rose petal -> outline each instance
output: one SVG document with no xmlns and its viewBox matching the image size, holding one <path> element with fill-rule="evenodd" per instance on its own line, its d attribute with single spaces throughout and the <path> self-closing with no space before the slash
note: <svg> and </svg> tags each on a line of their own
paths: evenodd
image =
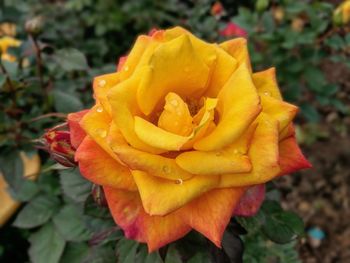
<svg viewBox="0 0 350 263">
<path fill-rule="evenodd" d="M 153 176 L 142 171 L 134 170 L 132 173 L 139 190 L 143 206 L 146 212 L 151 215 L 165 215 L 183 206 L 195 198 L 212 189 L 219 184 L 219 176 L 202 176 L 198 175 L 188 180 L 177 180 L 179 181 L 168 180 Z"/>
<path fill-rule="evenodd" d="M 113 217 L 116 222 L 124 231 L 126 237 L 142 242 L 148 243 L 148 248 L 149 252 L 152 252 L 167 244 L 179 239 L 188 233 L 191 229 L 182 219 L 177 212 L 164 216 L 151 216 L 145 213 L 138 193 L 118 190 L 108 187 L 104 187 L 104 191 L 106 196 L 107 201 Z"/>
<path fill-rule="evenodd" d="M 292 136 L 287 138 L 280 142 L 279 149 L 280 158 L 279 161 L 281 169 L 280 175 L 288 174 L 292 173 L 301 169 L 311 168 L 312 166 L 305 158 L 302 153 L 297 143 L 295 136 Z"/>
<path fill-rule="evenodd" d="M 82 175 L 87 179 L 91 181 L 96 184 L 114 187 L 116 188 L 136 191 L 137 189 L 132 176 L 129 169 L 123 166 L 115 160 L 107 153 L 95 142 L 87 135 L 76 152 L 75 158 L 79 163 L 79 167 Z"/>
<path fill-rule="evenodd" d="M 282 97 L 277 83 L 276 76 L 275 68 L 271 68 L 264 71 L 256 72 L 258 73 L 253 73 L 253 81 L 257 89 L 259 94 L 268 94 L 274 98 L 278 100 L 282 100 Z"/>
<path fill-rule="evenodd" d="M 205 63 L 200 58 L 197 54 L 201 50 L 195 50 L 192 45 L 188 35 L 184 35 L 161 45 L 154 51 L 146 71 L 144 74 L 137 92 L 137 101 L 141 110 L 145 115 L 149 115 L 159 103 L 163 102 L 165 95 L 171 91 L 176 93 L 182 97 L 190 97 L 202 95 L 206 86 L 209 70 Z M 172 60 L 172 64 L 168 62 Z"/>
<path fill-rule="evenodd" d="M 120 160 L 127 165 L 130 169 L 135 170 L 141 170 L 158 177 L 175 180 L 180 179 L 185 180 L 190 178 L 194 176 L 194 175 L 187 172 L 180 168 L 176 163 L 174 159 L 165 157 L 163 156 L 140 151 L 128 145 L 121 134 L 116 126 L 113 123 L 110 128 L 109 133 L 107 137 L 109 144 L 112 149 L 117 155 Z"/>
<path fill-rule="evenodd" d="M 249 187 L 240 200 L 237 206 L 234 211 L 234 215 L 237 216 L 254 216 L 259 210 L 265 198 L 265 184 L 260 184 L 262 185 L 258 185 L 250 187 Z"/>
<path fill-rule="evenodd" d="M 242 64 L 235 72 L 220 92 L 218 96 L 218 102 L 217 109 L 220 115 L 220 119 L 214 131 L 194 144 L 194 148 L 197 150 L 206 151 L 211 151 L 218 150 L 228 145 L 237 139 L 247 128 L 254 120 L 259 113 L 261 109 L 259 97 L 250 76 L 249 70 L 245 64 Z"/>
<path fill-rule="evenodd" d="M 129 143 L 134 147 L 147 152 L 156 153 L 158 154 L 166 151 L 148 145 L 141 140 L 139 138 L 136 134 L 134 128 L 134 116 L 142 116 L 137 103 L 135 95 L 139 84 L 140 78 L 143 74 L 143 70 L 141 70 L 128 79 L 120 83 L 111 89 L 108 94 L 108 98 L 112 109 L 112 116 L 113 120 L 119 128 L 125 139 Z"/>
<path fill-rule="evenodd" d="M 70 133 L 70 138 L 72 146 L 76 149 L 77 149 L 82 141 L 85 137 L 86 136 L 86 132 L 82 129 L 79 123 L 80 121 L 87 112 L 89 112 L 89 110 L 84 110 L 77 112 L 68 114 L 67 119 L 69 127 Z"/>
<path fill-rule="evenodd" d="M 238 63 L 238 65 L 245 64 L 246 64 L 250 72 L 252 72 L 250 60 L 249 53 L 247 45 L 247 40 L 244 38 L 234 38 L 236 39 L 229 40 L 222 43 L 220 45 L 226 52 L 235 58 Z"/>
<path fill-rule="evenodd" d="M 186 222 L 193 228 L 211 240 L 216 246 L 221 247 L 221 242 L 224 231 L 229 222 L 233 212 L 237 204 L 244 192 L 244 188 L 236 188 L 232 189 L 217 189 L 207 192 L 191 202 L 179 210 L 182 219 Z"/>
<path fill-rule="evenodd" d="M 252 140 L 249 150 L 248 155 L 250 158 L 253 168 L 250 173 L 234 174 L 226 174 L 221 176 L 220 187 L 231 187 L 244 186 L 264 183 L 277 176 L 280 172 L 280 168 L 278 164 L 279 160 L 278 143 L 278 124 L 276 120 L 269 118 L 265 113 L 261 113 L 257 121 L 258 125 Z"/>
<path fill-rule="evenodd" d="M 111 107 L 107 98 L 107 95 L 108 91 L 120 81 L 119 76 L 120 78 L 120 73 L 118 72 L 116 73 L 105 74 L 94 78 L 93 84 L 94 94 L 96 99 L 109 114 L 110 116 L 111 114 Z"/>
<path fill-rule="evenodd" d="M 286 128 L 289 123 L 293 120 L 298 110 L 299 109 L 295 106 L 286 102 L 281 101 L 269 96 L 270 95 L 262 95 L 261 97 L 262 111 L 279 122 L 279 131 L 281 131 Z"/>
</svg>

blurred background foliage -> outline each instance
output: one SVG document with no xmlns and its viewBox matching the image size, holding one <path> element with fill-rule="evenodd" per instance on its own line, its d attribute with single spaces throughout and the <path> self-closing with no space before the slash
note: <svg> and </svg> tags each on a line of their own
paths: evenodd
<svg viewBox="0 0 350 263">
<path fill-rule="evenodd" d="M 349 117 L 349 91 L 344 90 L 344 77 L 350 72 L 350 47 L 349 8 L 338 9 L 341 1 L 285 0 L 224 0 L 220 2 L 209 0 L 103 0 L 2 0 L 0 4 L 0 45 L 1 49 L 0 98 L 0 169 L 14 198 L 23 203 L 22 208 L 0 231 L 0 261 L 9 262 L 80 262 L 115 262 L 118 257 L 120 262 L 180 262 L 185 256 L 186 262 L 209 262 L 205 252 L 194 255 L 170 245 L 166 257 L 162 251 L 147 256 L 145 248 L 134 242 L 122 239 L 121 231 L 115 227 L 105 208 L 98 206 L 92 199 L 90 183 L 82 179 L 77 170 L 65 170 L 50 159 L 46 153 L 36 150 L 33 143 L 49 128 L 64 121 L 67 113 L 81 110 L 92 105 L 91 83 L 94 76 L 115 71 L 118 58 L 126 54 L 139 34 L 146 34 L 153 28 L 165 28 L 180 24 L 207 41 L 216 42 L 239 36 L 248 37 L 252 62 L 255 72 L 275 65 L 279 82 L 284 98 L 300 106 L 298 133 L 300 142 L 311 144 L 329 135 L 321 127 L 326 119 L 337 119 L 336 128 L 339 133 L 347 134 L 349 127 L 341 121 Z M 270 203 L 253 219 L 254 225 L 246 219 L 237 220 L 249 233 L 242 238 L 246 245 L 245 262 L 268 262 L 273 259 L 279 262 L 299 262 L 294 242 L 288 243 L 303 232 L 298 218 L 279 224 L 285 212 L 272 208 L 276 216 L 270 218 L 267 213 Z M 36 181 L 23 179 L 26 169 L 38 160 L 40 156 L 41 169 L 30 177 L 39 175 Z M 195 234 L 182 241 L 195 240 L 193 246 L 204 241 Z M 271 226 L 280 228 L 282 236 L 274 236 Z M 31 160 L 28 165 L 23 160 L 23 153 Z M 334 67 L 342 69 L 340 75 L 332 71 Z M 225 250 L 226 258 L 232 256 L 232 251 Z M 282 239 L 284 245 L 275 244 Z M 115 253 L 115 240 L 119 240 Z"/>
</svg>

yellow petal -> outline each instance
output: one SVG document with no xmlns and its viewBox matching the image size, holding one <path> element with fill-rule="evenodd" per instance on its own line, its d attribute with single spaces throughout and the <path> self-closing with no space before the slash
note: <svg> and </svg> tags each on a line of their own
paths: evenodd
<svg viewBox="0 0 350 263">
<path fill-rule="evenodd" d="M 261 112 L 257 121 L 258 125 L 252 140 L 249 150 L 248 155 L 253 166 L 252 171 L 248 173 L 230 174 L 226 174 L 221 176 L 220 186 L 224 188 L 229 187 L 249 186 L 250 185 L 265 183 L 275 177 L 280 173 L 280 168 L 278 163 L 279 159 L 279 149 L 278 126 L 278 122 Z"/>
<path fill-rule="evenodd" d="M 155 177 L 144 172 L 135 170 L 132 173 L 139 190 L 143 206 L 146 212 L 151 215 L 165 215 L 183 206 L 195 198 L 212 189 L 219 183 L 219 176 L 196 176 L 188 180 L 183 180 L 173 181 Z"/>
<path fill-rule="evenodd" d="M 197 54 L 201 50 L 195 50 L 192 45 L 187 35 L 183 35 L 173 40 L 159 46 L 154 52 L 149 63 L 149 66 L 143 77 L 137 92 L 137 101 L 141 110 L 145 115 L 149 115 L 153 111 L 156 106 L 160 106 L 166 94 L 167 94 L 171 91 L 176 93 L 183 98 L 190 97 L 190 98 L 199 97 L 204 92 L 209 74 L 209 69 Z"/>
<path fill-rule="evenodd" d="M 101 75 L 94 78 L 93 85 L 94 93 L 95 97 L 99 103 L 101 103 L 102 106 L 104 110 L 106 110 L 111 116 L 111 107 L 107 98 L 107 92 L 121 80 L 119 78 L 121 73 L 117 72 L 113 73 Z"/>
<path fill-rule="evenodd" d="M 167 131 L 163 129 L 156 126 L 150 122 L 147 121 L 142 118 L 136 116 L 134 120 L 134 124 L 135 132 L 139 139 L 146 144 L 156 148 L 161 149 L 168 151 L 177 151 L 189 140 L 191 136 L 183 136 L 173 133 Z"/>
<path fill-rule="evenodd" d="M 192 133 L 193 128 L 192 121 L 192 117 L 189 111 L 187 104 L 183 101 L 181 97 L 175 93 L 171 92 L 165 97 L 165 104 L 164 109 L 160 116 L 158 120 L 158 127 L 170 132 L 183 136 L 187 136 Z"/>
<path fill-rule="evenodd" d="M 248 172 L 251 170 L 252 166 L 248 156 L 246 155 L 250 143 L 254 133 L 257 126 L 256 124 L 252 124 L 242 136 L 235 142 L 229 146 L 221 150 L 208 152 L 198 151 L 190 151 L 182 153 L 176 157 L 176 163 L 183 169 L 193 174 L 210 175 L 216 174 L 239 173 Z"/>
<path fill-rule="evenodd" d="M 121 82 L 117 85 L 110 89 L 107 96 L 112 110 L 112 116 L 113 120 L 119 128 L 125 139 L 129 143 L 134 147 L 141 150 L 158 154 L 164 152 L 164 150 L 158 149 L 150 146 L 143 142 L 136 134 L 134 130 L 134 116 L 142 115 L 137 104 L 135 95 L 138 87 L 140 79 L 143 74 L 143 69 L 139 69 L 141 70 L 128 79 Z"/>
<path fill-rule="evenodd" d="M 220 92 L 218 96 L 218 103 L 217 108 L 220 118 L 214 131 L 194 144 L 194 149 L 202 151 L 211 151 L 218 150 L 228 145 L 237 139 L 247 128 L 254 120 L 261 110 L 259 97 L 252 81 L 250 73 L 246 65 L 242 64 L 235 72 Z"/>
<path fill-rule="evenodd" d="M 220 47 L 218 45 L 215 50 L 216 52 L 216 57 L 217 57 L 214 64 L 211 69 L 211 75 L 207 90 L 206 89 L 205 96 L 212 97 L 217 97 L 218 93 L 222 89 L 224 85 L 228 80 L 232 74 L 237 68 L 238 64 L 235 58 L 231 56 Z"/>
<path fill-rule="evenodd" d="M 118 161 L 119 161 L 118 157 L 114 153 L 109 146 L 106 141 L 107 134 L 112 120 L 109 114 L 102 109 L 101 105 L 97 104 L 88 111 L 80 121 L 80 125 L 89 136 L 101 147 L 113 158 Z"/>
<path fill-rule="evenodd" d="M 234 38 L 236 39 L 229 40 L 222 43 L 220 45 L 224 50 L 236 59 L 239 65 L 243 64 L 247 65 L 250 72 L 252 71 L 251 66 L 248 48 L 247 45 L 247 40 L 244 38 Z"/>
<path fill-rule="evenodd" d="M 146 172 L 154 176 L 173 180 L 180 179 L 185 180 L 193 177 L 194 175 L 187 172 L 180 168 L 176 163 L 174 159 L 165 157 L 161 155 L 148 153 L 143 151 L 140 151 L 128 145 L 119 131 L 117 126 L 112 123 L 107 139 L 109 144 L 112 149 L 116 154 L 120 160 L 132 170 L 141 170 Z"/>
<path fill-rule="evenodd" d="M 295 106 L 286 102 L 278 100 L 268 95 L 262 95 L 261 98 L 261 102 L 263 110 L 262 111 L 279 122 L 279 131 L 281 131 L 286 128 L 289 123 L 293 120 L 298 110 L 299 109 Z"/>
<path fill-rule="evenodd" d="M 275 68 L 270 68 L 270 69 L 263 71 L 258 72 L 253 74 L 253 81 L 257 89 L 259 94 L 263 95 L 269 95 L 274 98 L 279 100 L 283 100 L 277 83 L 276 77 Z"/>
</svg>

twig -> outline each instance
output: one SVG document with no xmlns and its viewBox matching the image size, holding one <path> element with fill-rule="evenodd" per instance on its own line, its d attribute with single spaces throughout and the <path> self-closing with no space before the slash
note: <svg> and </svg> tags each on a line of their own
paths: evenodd
<svg viewBox="0 0 350 263">
<path fill-rule="evenodd" d="M 9 75 L 6 69 L 2 63 L 1 58 L 0 60 L 0 70 L 2 71 L 6 78 L 6 82 L 10 90 L 12 103 L 13 104 L 12 107 L 15 108 L 16 106 L 16 96 L 15 91 L 16 93 L 15 87 L 14 87 Z"/>
<path fill-rule="evenodd" d="M 30 119 L 29 122 L 33 122 L 43 119 L 53 117 L 61 118 L 65 119 L 67 116 L 66 114 L 62 113 L 48 113 L 43 115 Z"/>
<path fill-rule="evenodd" d="M 45 85 L 43 75 L 43 64 L 41 54 L 41 50 L 37 41 L 36 37 L 35 37 L 31 34 L 29 34 L 29 37 L 32 42 L 35 49 L 36 59 L 36 63 L 37 73 L 40 83 L 42 89 L 45 93 L 45 95 L 47 95 L 47 91 Z"/>
</svg>

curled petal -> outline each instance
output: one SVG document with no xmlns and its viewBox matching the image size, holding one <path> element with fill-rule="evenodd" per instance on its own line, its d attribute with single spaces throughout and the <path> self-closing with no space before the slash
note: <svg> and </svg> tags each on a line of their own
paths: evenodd
<svg viewBox="0 0 350 263">
<path fill-rule="evenodd" d="M 207 66 L 200 58 L 197 54 L 201 50 L 195 50 L 192 45 L 188 35 L 183 35 L 173 40 L 165 43 L 155 50 L 151 58 L 148 66 L 137 91 L 137 101 L 141 110 L 145 115 L 149 115 L 153 111 L 160 101 L 162 102 L 166 94 L 167 94 L 171 91 L 176 93 L 182 97 L 197 97 L 203 93 L 206 86 L 209 70 Z M 172 60 L 172 64 L 168 62 Z"/>
<path fill-rule="evenodd" d="M 218 103 L 217 108 L 220 118 L 214 131 L 194 144 L 194 149 L 202 151 L 209 151 L 218 150 L 228 145 L 237 139 L 247 128 L 254 120 L 261 110 L 260 100 L 252 80 L 248 69 L 246 65 L 242 64 L 235 72 L 220 92 L 218 96 Z"/>
<path fill-rule="evenodd" d="M 259 94 L 264 95 L 268 94 L 269 95 L 274 98 L 278 100 L 282 100 L 282 97 L 277 83 L 276 76 L 276 72 L 275 68 L 271 68 L 266 70 L 254 73 L 253 74 L 253 81 L 257 89 Z"/>
<path fill-rule="evenodd" d="M 244 38 L 234 38 L 236 39 L 229 40 L 222 43 L 220 45 L 225 51 L 236 59 L 238 63 L 238 65 L 245 64 L 246 64 L 250 72 L 252 72 L 249 54 L 247 44 L 247 40 Z"/>
<path fill-rule="evenodd" d="M 278 135 L 278 124 L 276 120 L 269 118 L 265 113 L 261 113 L 258 120 L 258 125 L 252 140 L 249 150 L 248 155 L 250 158 L 253 167 L 252 171 L 248 173 L 232 174 L 226 174 L 221 176 L 221 180 L 220 187 L 229 187 L 246 186 L 264 183 L 277 176 L 280 172 L 279 162 Z"/>
</svg>

